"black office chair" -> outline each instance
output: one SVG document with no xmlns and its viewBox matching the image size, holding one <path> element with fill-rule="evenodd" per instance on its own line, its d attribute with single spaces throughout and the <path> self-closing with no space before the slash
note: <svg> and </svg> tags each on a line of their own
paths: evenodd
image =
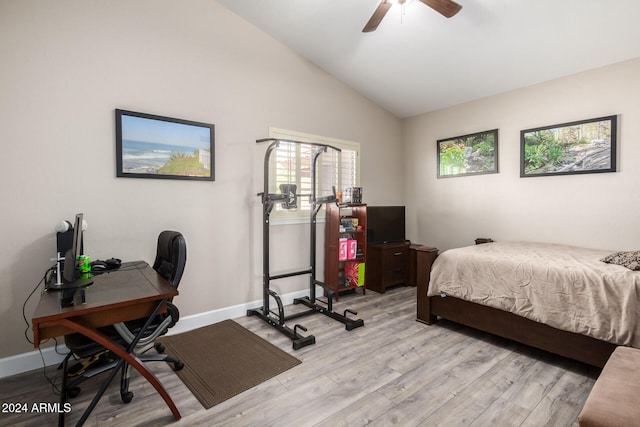
<svg viewBox="0 0 640 427">
<path fill-rule="evenodd" d="M 70 352 L 62 364 L 66 387 L 63 393 L 69 397 L 76 397 L 80 392 L 79 384 L 90 378 L 112 369 L 117 365 L 118 359 L 113 357 L 104 347 L 82 335 L 76 333 L 65 336 L 65 343 Z M 140 361 L 144 362 L 155 361 L 162 361 L 173 364 L 174 370 L 178 371 L 184 366 L 181 361 L 164 354 L 164 345 L 154 342 L 158 337 L 165 334 L 179 320 L 179 312 L 176 306 L 168 301 L 166 313 L 157 315 L 135 346 L 134 352 Z M 186 243 L 182 234 L 175 231 L 162 231 L 158 237 L 156 258 L 152 267 L 176 289 L 179 285 L 186 263 Z M 122 323 L 100 329 L 100 331 L 118 342 L 124 347 L 128 347 L 148 319 L 141 319 Z M 126 364 L 123 370 L 121 380 L 121 398 L 123 402 L 128 403 L 133 399 L 133 393 L 129 391 L 129 381 L 130 365 Z M 71 368 L 67 368 L 68 360 L 73 356 L 82 360 Z M 155 348 L 158 354 L 146 354 L 151 348 Z M 71 379 L 68 385 L 66 379 Z"/>
</svg>

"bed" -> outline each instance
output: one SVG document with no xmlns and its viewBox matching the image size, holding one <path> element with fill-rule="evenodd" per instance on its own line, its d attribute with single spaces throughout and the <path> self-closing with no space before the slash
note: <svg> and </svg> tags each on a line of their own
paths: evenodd
<svg viewBox="0 0 640 427">
<path fill-rule="evenodd" d="M 555 244 L 524 242 L 494 242 L 449 250 L 439 255 L 436 248 L 421 247 L 417 249 L 417 319 L 425 323 L 434 325 L 440 317 L 446 319 L 599 367 L 604 365 L 617 345 L 640 347 L 640 330 L 637 326 L 640 319 L 640 274 L 637 253 L 619 253 Z"/>
</svg>

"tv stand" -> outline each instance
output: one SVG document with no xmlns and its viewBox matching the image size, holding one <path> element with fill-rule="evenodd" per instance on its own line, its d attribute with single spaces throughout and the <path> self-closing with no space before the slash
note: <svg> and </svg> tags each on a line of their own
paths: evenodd
<svg viewBox="0 0 640 427">
<path fill-rule="evenodd" d="M 388 287 L 409 283 L 409 262 L 410 248 L 411 244 L 408 242 L 401 242 L 377 244 L 368 245 L 367 252 L 367 256 L 366 271 L 365 275 L 367 288 L 379 293 L 384 293 Z"/>
</svg>

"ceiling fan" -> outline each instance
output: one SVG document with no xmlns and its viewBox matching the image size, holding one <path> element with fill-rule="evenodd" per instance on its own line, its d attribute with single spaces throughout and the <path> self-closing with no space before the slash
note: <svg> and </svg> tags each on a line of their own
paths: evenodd
<svg viewBox="0 0 640 427">
<path fill-rule="evenodd" d="M 374 32 L 382 20 L 393 3 L 396 3 L 403 6 L 408 0 L 392 0 L 382 0 L 365 26 L 362 31 L 365 32 Z M 421 2 L 430 7 L 447 18 L 450 18 L 459 12 L 462 6 L 451 0 L 420 0 Z"/>
</svg>

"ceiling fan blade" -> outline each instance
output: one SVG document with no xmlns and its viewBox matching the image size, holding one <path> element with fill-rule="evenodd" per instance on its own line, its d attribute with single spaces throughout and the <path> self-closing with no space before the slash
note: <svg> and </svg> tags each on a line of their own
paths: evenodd
<svg viewBox="0 0 640 427">
<path fill-rule="evenodd" d="M 388 11 L 391 6 L 390 0 L 382 0 L 365 26 L 361 32 L 371 32 L 377 29 L 378 26 Z"/>
<path fill-rule="evenodd" d="M 420 0 L 421 2 L 430 7 L 447 18 L 451 18 L 461 10 L 462 6 L 455 2 L 451 0 Z"/>
</svg>

